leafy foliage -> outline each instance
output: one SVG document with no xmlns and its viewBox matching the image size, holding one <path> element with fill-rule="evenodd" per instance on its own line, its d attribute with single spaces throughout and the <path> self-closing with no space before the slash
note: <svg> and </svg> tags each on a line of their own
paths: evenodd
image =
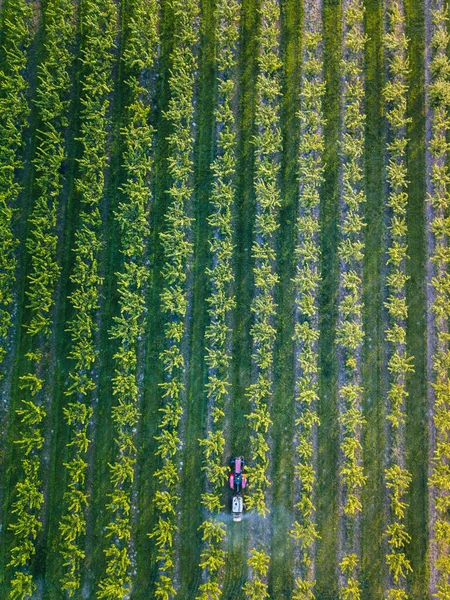
<svg viewBox="0 0 450 600">
<path fill-rule="evenodd" d="M 206 438 L 200 440 L 204 453 L 204 468 L 207 476 L 208 488 L 202 497 L 202 503 L 209 514 L 202 524 L 204 548 L 201 554 L 201 567 L 206 571 L 205 580 L 199 587 L 198 600 L 215 600 L 221 598 L 220 574 L 225 561 L 225 553 L 222 548 L 226 525 L 213 514 L 223 510 L 221 498 L 227 473 L 222 461 L 225 446 L 224 427 L 224 410 L 229 391 L 229 371 L 231 358 L 229 348 L 231 331 L 230 316 L 235 304 L 233 285 L 234 277 L 232 267 L 233 237 L 232 209 L 235 199 L 236 135 L 233 105 L 236 93 L 237 47 L 239 36 L 240 5 L 237 0 L 221 0 L 216 8 L 218 79 L 218 99 L 215 114 L 216 126 L 218 133 L 217 156 L 212 165 L 214 179 L 211 200 L 213 211 L 208 220 L 214 231 L 210 244 L 213 267 L 207 270 L 211 283 L 211 293 L 208 299 L 210 320 L 206 333 L 208 344 L 206 355 L 208 367 L 208 380 L 206 384 L 210 413 Z"/>
<path fill-rule="evenodd" d="M 124 146 L 124 170 L 127 178 L 122 190 L 123 196 L 115 216 L 121 232 L 121 249 L 124 259 L 124 270 L 117 274 L 120 316 L 114 317 L 115 323 L 110 332 L 111 338 L 119 340 L 119 347 L 114 357 L 116 367 L 113 382 L 113 392 L 118 401 L 111 412 L 115 426 L 116 459 L 110 466 L 111 479 L 114 489 L 109 495 L 110 522 L 106 534 L 110 539 L 110 544 L 105 550 L 106 560 L 106 575 L 100 582 L 96 597 L 111 600 L 119 600 L 129 593 L 131 584 L 130 569 L 131 562 L 128 546 L 131 535 L 131 497 L 136 459 L 135 432 L 139 418 L 138 405 L 139 397 L 137 375 L 137 343 L 144 330 L 145 303 L 144 294 L 148 280 L 148 270 L 145 264 L 147 243 L 149 232 L 147 206 L 151 192 L 148 182 L 152 167 L 151 151 L 154 131 L 149 124 L 150 107 L 149 94 L 142 84 L 142 80 L 154 66 L 158 40 L 158 8 L 156 0 L 134 0 L 131 14 L 123 57 L 124 65 L 131 72 L 126 82 L 130 92 L 130 100 L 127 110 L 127 119 L 121 133 Z"/>
<path fill-rule="evenodd" d="M 175 594 L 173 583 L 173 569 L 174 535 L 177 530 L 176 509 L 179 498 L 177 493 L 179 481 L 178 454 L 181 443 L 179 436 L 179 425 L 183 410 L 182 401 L 185 388 L 184 381 L 184 357 L 182 353 L 182 342 L 185 336 L 185 323 L 188 303 L 186 282 L 189 262 L 192 255 L 191 228 L 192 218 L 188 216 L 188 207 L 193 191 L 193 133 L 195 72 L 197 68 L 196 46 L 198 42 L 198 16 L 199 8 L 197 0 L 172 0 L 170 5 L 174 18 L 174 48 L 171 55 L 172 66 L 169 81 L 171 96 L 165 116 L 173 128 L 168 138 L 169 151 L 168 168 L 173 183 L 168 191 L 171 200 L 166 217 L 167 230 L 161 234 L 164 257 L 162 272 L 164 283 L 161 299 L 162 309 L 166 316 L 165 329 L 166 347 L 160 356 L 165 372 L 165 381 L 161 383 L 163 404 L 160 410 L 162 415 L 157 436 L 157 455 L 161 457 L 162 467 L 155 472 L 159 492 L 154 499 L 158 520 L 149 536 L 155 539 L 159 566 L 155 595 L 158 599 L 167 600 Z"/>
<path fill-rule="evenodd" d="M 24 77 L 24 72 L 27 65 L 27 49 L 31 41 L 32 35 L 31 31 L 32 7 L 26 0 L 20 0 L 16 2 L 6 2 L 4 9 L 4 60 L 0 74 L 0 243 L 0 365 L 7 351 L 5 347 L 11 323 L 12 288 L 15 280 L 16 258 L 15 251 L 17 243 L 11 228 L 14 215 L 14 205 L 21 190 L 21 186 L 16 177 L 23 165 L 21 154 L 23 142 L 23 134 L 27 126 L 30 109 L 26 95 L 28 84 Z"/>
<path fill-rule="evenodd" d="M 101 234 L 101 218 L 99 207 L 104 191 L 104 171 L 107 163 L 106 144 L 109 121 L 109 95 L 112 91 L 112 71 L 114 42 L 117 29 L 117 7 L 113 0 L 87 1 L 82 12 L 83 42 L 81 56 L 82 66 L 82 82 L 80 138 L 81 152 L 76 188 L 80 199 L 81 209 L 74 247 L 75 263 L 71 277 L 73 291 L 70 297 L 74 315 L 68 327 L 71 337 L 71 348 L 69 356 L 73 366 L 69 374 L 70 384 L 65 394 L 74 399 L 63 409 L 70 434 L 69 458 L 65 465 L 69 482 L 64 497 L 64 509 L 60 524 L 61 544 L 60 551 L 64 561 L 64 574 L 61 581 L 62 588 L 71 597 L 80 586 L 81 566 L 85 555 L 82 543 L 86 525 L 85 512 L 89 499 L 86 492 L 86 453 L 90 442 L 88 434 L 89 422 L 93 412 L 88 400 L 96 385 L 92 376 L 91 369 L 96 360 L 95 335 L 97 328 L 95 320 L 102 280 L 99 274 L 99 258 L 102 245 Z"/>
<path fill-rule="evenodd" d="M 270 557 L 264 550 L 258 551 L 255 548 L 250 551 L 251 556 L 248 560 L 248 565 L 251 571 L 250 579 L 244 584 L 243 588 L 247 597 L 250 600 L 263 600 L 270 597 L 267 589 L 267 585 L 265 582 L 268 570 Z"/>
<path fill-rule="evenodd" d="M 450 481 L 448 475 L 448 462 L 450 458 L 449 434 L 450 388 L 448 374 L 450 357 L 449 340 L 447 332 L 450 309 L 448 266 L 450 258 L 447 253 L 450 230 L 448 212 L 450 207 L 449 184 L 448 145 L 447 138 L 450 127 L 449 113 L 450 101 L 450 63 L 447 53 L 450 39 L 448 31 L 448 3 L 435 0 L 431 5 L 431 41 L 430 80 L 428 90 L 431 107 L 431 122 L 432 128 L 429 150 L 431 157 L 430 190 L 427 200 L 431 205 L 433 217 L 430 226 L 434 243 L 434 252 L 431 258 L 434 272 L 434 276 L 431 282 L 434 294 L 432 307 L 436 334 L 436 348 L 433 356 L 434 422 L 436 433 L 436 444 L 429 483 L 435 490 L 434 508 L 436 512 L 436 519 L 434 523 L 434 540 L 437 550 L 435 565 L 437 572 L 437 590 L 434 596 L 440 600 L 447 600 L 450 596 L 449 578 L 450 574 L 449 550 L 448 546 L 449 534 Z"/>
<path fill-rule="evenodd" d="M 406 236 L 407 230 L 405 213 L 408 199 L 407 190 L 405 151 L 407 142 L 406 129 L 410 119 L 406 117 L 407 78 L 409 70 L 407 55 L 408 41 L 405 34 L 403 8 L 401 0 L 395 0 L 387 10 L 387 29 L 383 38 L 387 57 L 388 79 L 383 90 L 388 128 L 388 145 L 387 183 L 389 188 L 388 205 L 390 212 L 389 220 L 388 275 L 387 279 L 388 295 L 385 305 L 389 316 L 389 328 L 386 332 L 390 353 L 388 368 L 390 375 L 389 382 L 387 419 L 391 428 L 392 439 L 389 464 L 385 471 L 385 478 L 390 500 L 390 521 L 385 533 L 388 539 L 389 551 L 385 558 L 392 578 L 388 597 L 408 598 L 405 589 L 406 577 L 411 568 L 403 550 L 409 540 L 404 521 L 404 510 L 406 506 L 404 499 L 411 477 L 404 465 L 404 453 L 402 442 L 405 419 L 404 406 L 407 393 L 405 386 L 405 375 L 413 369 L 413 358 L 407 354 L 405 346 L 405 324 L 407 315 L 405 262 L 408 258 Z"/>
<path fill-rule="evenodd" d="M 323 158 L 324 144 L 323 128 L 325 123 L 322 105 L 325 86 L 323 79 L 323 47 L 320 42 L 322 34 L 321 22 L 314 19 L 315 4 L 314 0 L 305 3 L 303 42 L 303 59 L 299 116 L 300 124 L 299 168 L 299 214 L 297 223 L 298 237 L 296 249 L 297 269 L 294 281 L 296 296 L 296 318 L 294 338 L 297 360 L 296 401 L 299 413 L 295 423 L 298 428 L 297 458 L 294 473 L 300 487 L 300 496 L 294 507 L 298 512 L 290 534 L 299 546 L 301 575 L 295 579 L 294 600 L 314 600 L 314 566 L 313 561 L 315 544 L 319 537 L 315 520 L 315 496 L 316 472 L 314 452 L 315 431 L 320 422 L 317 414 L 319 361 L 318 348 L 318 306 L 320 245 L 319 240 L 320 225 L 319 221 L 320 187 L 323 180 L 324 162 Z"/>
<path fill-rule="evenodd" d="M 274 300 L 274 290 L 279 278 L 275 269 L 274 237 L 277 227 L 278 209 L 281 203 L 278 185 L 279 155 L 281 148 L 281 135 L 279 127 L 279 98 L 281 94 L 279 75 L 281 64 L 279 49 L 280 6 L 277 0 L 264 0 L 260 6 L 261 29 L 259 36 L 258 74 L 256 84 L 257 102 L 255 120 L 257 131 L 254 139 L 255 153 L 255 166 L 254 185 L 256 201 L 256 212 L 252 255 L 255 261 L 253 271 L 255 286 L 255 292 L 251 307 L 254 318 L 251 333 L 253 340 L 253 352 L 252 357 L 255 369 L 255 380 L 247 390 L 252 412 L 247 415 L 252 431 L 250 439 L 251 466 L 248 470 L 250 485 L 247 503 L 249 509 L 255 508 L 259 515 L 264 516 L 269 512 L 265 500 L 265 491 L 269 484 L 267 472 L 269 462 L 267 436 L 271 423 L 269 404 L 272 392 L 273 368 L 273 351 L 276 331 L 273 323 L 276 307 Z M 256 568 L 253 564 L 255 557 L 267 557 L 264 549 L 258 550 L 254 548 L 248 563 L 253 569 L 254 577 L 243 587 L 247 597 L 253 599 L 267 597 L 267 586 L 264 569 Z"/>
<path fill-rule="evenodd" d="M 10 598 L 24 598 L 31 595 L 36 588 L 32 575 L 28 572 L 30 560 L 36 551 L 35 540 L 42 527 L 41 507 L 44 501 L 40 477 L 41 450 L 44 442 L 43 424 L 46 417 L 44 388 L 45 381 L 41 376 L 45 359 L 42 349 L 48 347 L 50 337 L 55 288 L 60 274 L 56 253 L 57 240 L 56 227 L 56 215 L 62 184 L 61 167 L 65 159 L 64 135 L 68 124 L 67 117 L 69 102 L 67 97 L 70 87 L 69 71 L 72 61 L 71 46 L 74 40 L 73 3 L 68 0 L 59 2 L 49 1 L 45 8 L 45 26 L 44 60 L 38 67 L 38 83 L 36 102 L 41 123 L 38 134 L 38 149 L 35 157 L 37 197 L 30 219 L 30 234 L 26 244 L 31 260 L 31 268 L 27 293 L 31 317 L 25 327 L 39 351 L 27 353 L 28 373 L 21 376 L 19 386 L 26 394 L 21 407 L 15 411 L 20 418 L 20 433 L 15 442 L 23 453 L 21 476 L 15 487 L 16 497 L 12 510 L 16 515 L 16 521 L 9 526 L 15 533 L 15 545 L 11 552 L 10 566 L 16 567 L 11 584 Z M 22 28 L 25 45 L 29 41 L 28 22 L 32 15 L 31 6 L 18 6 L 19 16 L 25 20 L 17 22 L 17 29 Z M 18 103 L 25 117 L 28 109 L 18 97 Z M 23 44 L 16 30 L 15 42 L 19 47 Z M 21 58 L 23 70 L 25 64 L 25 54 Z M 21 95 L 24 90 L 21 84 L 18 89 Z M 14 102 L 10 96 L 9 103 Z"/>
<path fill-rule="evenodd" d="M 363 473 L 361 436 L 364 419 L 361 406 L 363 389 L 361 383 L 361 355 L 363 340 L 362 309 L 362 280 L 364 251 L 363 232 L 365 224 L 362 218 L 362 211 L 366 198 L 363 184 L 364 172 L 364 141 L 366 116 L 364 106 L 364 51 L 367 37 L 364 33 L 364 6 L 362 0 L 350 0 L 345 7 L 343 29 L 344 46 L 341 67 L 343 75 L 343 129 L 340 143 L 341 177 L 340 220 L 339 226 L 341 237 L 338 250 L 340 260 L 339 313 L 336 340 L 338 351 L 338 360 L 344 376 L 339 383 L 339 420 L 342 432 L 340 477 L 343 499 L 343 517 L 341 525 L 345 531 L 345 544 L 340 565 L 343 582 L 339 596 L 346 600 L 360 600 L 360 587 L 358 579 L 359 559 L 357 552 L 357 539 L 353 532 L 362 509 L 360 495 L 366 478 Z"/>
</svg>

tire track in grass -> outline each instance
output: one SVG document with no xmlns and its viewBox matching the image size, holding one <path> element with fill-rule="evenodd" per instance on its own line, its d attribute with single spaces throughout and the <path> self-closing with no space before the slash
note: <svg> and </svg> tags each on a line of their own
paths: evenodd
<svg viewBox="0 0 450 600">
<path fill-rule="evenodd" d="M 301 23 L 303 4 L 300 0 L 290 0 L 281 3 L 281 45 L 283 94 L 281 98 L 280 121 L 283 143 L 283 151 L 280 168 L 281 202 L 279 217 L 280 225 L 276 235 L 277 263 L 280 282 L 276 289 L 275 298 L 278 309 L 276 321 L 277 335 L 275 346 L 273 410 L 274 418 L 272 433 L 274 443 L 271 476 L 273 484 L 273 501 L 271 511 L 271 560 L 268 579 L 270 596 L 277 598 L 288 597 L 293 586 L 292 561 L 292 548 L 288 533 L 292 520 L 293 489 L 291 485 L 294 474 L 293 466 L 294 378 L 294 349 L 293 345 L 294 323 L 294 288 L 292 280 L 295 273 L 296 212 L 298 199 L 298 154 L 299 136 L 295 135 L 298 130 L 298 100 L 299 96 Z"/>
<path fill-rule="evenodd" d="M 382 50 L 382 4 L 380 0 L 365 0 L 365 26 L 368 39 L 366 46 L 366 131 L 365 138 L 366 190 L 367 200 L 364 219 L 367 224 L 365 231 L 364 284 L 363 299 L 364 303 L 363 318 L 365 336 L 363 352 L 362 378 L 364 382 L 363 412 L 367 422 L 363 432 L 363 453 L 367 481 L 362 492 L 362 500 L 364 515 L 361 526 L 361 583 L 367 600 L 378 600 L 382 597 L 386 572 L 384 564 L 385 545 L 382 541 L 384 517 L 383 488 L 383 453 L 379 451 L 385 443 L 383 398 L 386 393 L 383 369 L 385 364 L 384 333 L 386 326 L 382 314 L 383 293 L 380 275 L 384 266 L 383 239 L 383 170 L 384 120 L 382 114 L 383 59 Z M 374 539 L 380 540 L 380 544 L 373 544 Z"/>
<path fill-rule="evenodd" d="M 341 54 L 341 5 L 335 0 L 325 0 L 323 13 L 324 25 L 324 77 L 327 81 L 323 107 L 326 124 L 324 128 L 325 145 L 324 156 L 325 167 L 320 206 L 321 256 L 320 270 L 322 279 L 319 300 L 319 326 L 320 332 L 319 355 L 319 370 L 320 368 L 318 414 L 321 426 L 318 431 L 318 459 L 317 514 L 318 532 L 321 538 L 317 558 L 317 580 L 316 597 L 325 600 L 337 597 L 337 542 L 338 522 L 337 489 L 338 455 L 337 366 L 335 345 L 339 267 L 337 252 L 338 234 L 337 229 L 339 204 L 338 199 L 338 144 L 340 92 L 339 62 Z"/>
<path fill-rule="evenodd" d="M 233 314 L 232 401 L 229 445 L 232 456 L 242 455 L 249 458 L 249 428 L 245 416 L 248 406 L 248 400 L 245 396 L 245 390 L 250 383 L 251 344 L 249 333 L 252 320 L 250 306 L 253 290 L 253 262 L 251 251 L 254 217 L 254 201 L 253 176 L 254 154 L 251 142 L 254 131 L 255 83 L 257 71 L 257 35 L 259 23 L 257 10 L 260 0 L 242 0 L 241 17 L 240 48 L 238 62 L 239 73 L 238 112 L 237 187 L 236 194 L 234 266 L 235 275 L 236 307 Z M 228 529 L 227 540 L 227 562 L 225 574 L 224 596 L 225 600 L 243 600 L 242 586 L 246 579 L 247 569 L 246 565 L 249 522 L 244 519 L 241 523 Z"/>
</svg>

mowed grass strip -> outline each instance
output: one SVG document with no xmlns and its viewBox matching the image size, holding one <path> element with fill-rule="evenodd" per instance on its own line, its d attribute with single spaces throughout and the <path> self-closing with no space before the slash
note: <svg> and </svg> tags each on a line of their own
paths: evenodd
<svg viewBox="0 0 450 600">
<path fill-rule="evenodd" d="M 280 281 L 275 290 L 275 302 L 278 306 L 275 324 L 277 331 L 274 349 L 274 375 L 272 412 L 277 415 L 271 430 L 272 454 L 269 469 L 269 479 L 277 483 L 271 488 L 272 504 L 270 516 L 270 551 L 271 557 L 268 576 L 268 592 L 271 597 L 290 598 L 295 576 L 294 565 L 293 540 L 289 538 L 289 531 L 292 525 L 294 496 L 293 480 L 294 474 L 294 393 L 294 285 L 293 281 L 297 262 L 295 257 L 298 198 L 299 97 L 301 70 L 301 43 L 303 4 L 302 0 L 288 0 L 280 5 L 280 57 L 282 61 L 281 77 L 280 118 L 283 152 L 280 158 L 280 191 L 279 226 L 275 235 L 276 245 L 276 266 Z"/>
<path fill-rule="evenodd" d="M 385 313 L 382 302 L 384 291 L 382 272 L 384 268 L 383 239 L 383 205 L 384 201 L 383 184 L 384 180 L 383 163 L 385 120 L 382 114 L 383 102 L 381 93 L 384 82 L 382 34 L 383 26 L 381 0 L 366 0 L 365 25 L 368 38 L 366 45 L 366 109 L 367 113 L 365 139 L 366 191 L 367 199 L 364 218 L 367 224 L 365 228 L 364 287 L 364 300 L 363 319 L 365 335 L 364 340 L 362 375 L 364 384 L 363 413 L 367 421 L 362 437 L 365 472 L 367 481 L 362 491 L 363 518 L 361 524 L 361 583 L 368 600 L 381 598 L 387 568 L 384 561 L 386 540 L 374 546 L 373 539 L 382 539 L 384 524 L 384 497 L 379 492 L 383 485 L 383 457 L 379 450 L 385 444 L 385 433 L 384 400 L 386 383 L 385 368 L 384 321 Z"/>
<path fill-rule="evenodd" d="M 317 549 L 317 578 L 316 597 L 321 598 L 337 598 L 337 573 L 338 497 L 337 493 L 339 440 L 338 435 L 336 333 L 337 313 L 337 297 L 339 281 L 338 238 L 339 199 L 338 194 L 339 168 L 338 139 L 340 124 L 340 104 L 341 100 L 340 67 L 342 40 L 342 6 L 334 0 L 325 0 L 323 6 L 324 79 L 326 83 L 323 105 L 325 122 L 324 131 L 325 146 L 324 153 L 324 180 L 321 190 L 320 217 L 320 235 L 321 253 L 320 266 L 321 282 L 319 290 L 319 327 L 320 331 L 319 346 L 319 393 L 318 414 L 321 424 L 318 430 L 318 457 L 317 520 L 321 541 Z"/>
<path fill-rule="evenodd" d="M 255 209 L 253 180 L 254 154 L 253 140 L 256 96 L 255 85 L 257 74 L 258 32 L 260 25 L 258 10 L 260 0 L 241 0 L 241 9 L 238 67 L 237 132 L 237 159 L 236 202 L 233 216 L 235 239 L 233 262 L 235 277 L 236 306 L 232 316 L 232 376 L 231 405 L 229 425 L 229 451 L 232 456 L 244 455 L 248 460 L 249 452 L 249 424 L 245 416 L 248 410 L 248 403 L 244 392 L 250 383 L 251 369 L 251 347 L 250 328 L 253 317 L 250 308 L 253 292 L 253 260 L 251 252 Z M 244 520 L 241 527 L 229 527 L 227 533 L 227 554 L 228 558 L 225 571 L 224 596 L 227 600 L 241 600 L 245 597 L 242 588 L 247 576 L 247 553 L 249 528 Z"/>
<path fill-rule="evenodd" d="M 409 260 L 405 266 L 409 278 L 406 283 L 406 292 L 408 308 L 406 340 L 408 352 L 414 356 L 414 371 L 408 374 L 406 383 L 408 394 L 406 401 L 406 428 L 405 435 L 407 467 L 412 477 L 407 496 L 407 510 L 406 521 L 411 540 L 406 551 L 413 570 L 410 577 L 409 596 L 415 600 L 427 600 L 429 593 L 428 587 L 429 577 L 427 562 L 427 554 L 429 533 L 428 528 L 427 493 L 428 459 L 427 370 L 426 305 L 425 291 L 426 281 L 425 166 L 425 139 L 428 134 L 425 127 L 425 86 L 424 75 L 426 55 L 424 17 L 426 3 L 413 0 L 405 0 L 405 30 L 408 41 L 408 55 L 409 63 L 407 113 L 411 120 L 408 126 L 407 166 L 408 170 L 408 192 L 409 198 L 406 217 Z"/>
</svg>

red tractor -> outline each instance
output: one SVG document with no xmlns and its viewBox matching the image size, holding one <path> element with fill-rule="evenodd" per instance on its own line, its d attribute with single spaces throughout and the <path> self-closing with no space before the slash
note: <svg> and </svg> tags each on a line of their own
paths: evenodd
<svg viewBox="0 0 450 600">
<path fill-rule="evenodd" d="M 237 494 L 246 487 L 247 479 L 243 472 L 245 467 L 245 459 L 242 455 L 238 457 L 232 457 L 230 460 L 230 464 L 231 472 L 229 476 L 229 480 L 230 488 L 234 490 Z"/>
<path fill-rule="evenodd" d="M 232 511 L 233 521 L 239 522 L 242 518 L 242 514 L 244 507 L 243 500 L 240 492 L 247 486 L 247 479 L 244 473 L 245 463 L 245 459 L 242 455 L 238 457 L 232 457 L 230 460 L 230 465 L 231 471 L 229 477 L 229 483 L 230 487 L 233 491 L 231 510 Z"/>
</svg>

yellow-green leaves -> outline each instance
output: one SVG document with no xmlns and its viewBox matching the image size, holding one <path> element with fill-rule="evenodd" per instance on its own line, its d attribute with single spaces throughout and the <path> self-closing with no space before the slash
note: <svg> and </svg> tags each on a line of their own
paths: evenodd
<svg viewBox="0 0 450 600">
<path fill-rule="evenodd" d="M 341 63 L 343 78 L 342 103 L 343 131 L 340 143 L 341 183 L 339 228 L 341 237 L 338 248 L 340 261 L 339 312 L 336 339 L 338 350 L 339 367 L 341 372 L 339 387 L 339 420 L 342 435 L 340 477 L 343 502 L 343 515 L 340 525 L 344 530 L 355 531 L 355 525 L 362 510 L 361 491 L 366 479 L 363 471 L 361 433 L 365 420 L 362 415 L 361 354 L 364 337 L 362 318 L 363 305 L 362 298 L 363 283 L 364 235 L 365 222 L 362 217 L 363 205 L 366 200 L 364 185 L 364 141 L 366 116 L 364 102 L 364 53 L 367 37 L 364 32 L 364 4 L 359 0 L 350 0 L 344 6 L 343 29 L 343 53 Z M 340 565 L 343 583 L 339 591 L 341 600 L 358 600 L 360 596 L 358 542 L 354 534 L 348 534 Z"/>
<path fill-rule="evenodd" d="M 20 0 L 13 2 L 5 2 L 3 12 L 4 44 L 5 56 L 0 73 L 0 248 L 0 364 L 6 353 L 5 347 L 11 323 L 11 304 L 13 300 L 12 289 L 15 279 L 16 260 L 15 251 L 17 242 L 11 229 L 17 198 L 22 189 L 14 174 L 24 166 L 20 153 L 23 143 L 23 134 L 27 126 L 30 109 L 26 95 L 28 84 L 23 75 L 27 65 L 27 49 L 32 39 L 31 24 L 33 13 L 32 5 L 24 0 Z"/>
<path fill-rule="evenodd" d="M 65 393 L 73 399 L 64 410 L 69 429 L 69 461 L 65 464 L 68 476 L 68 488 L 64 495 L 64 509 L 60 524 L 61 538 L 60 551 L 65 560 L 61 586 L 71 597 L 80 586 L 81 567 L 84 556 L 82 540 L 85 530 L 85 511 L 89 499 L 85 492 L 87 463 L 84 459 L 89 444 L 88 429 L 92 410 L 89 404 L 89 398 L 96 385 L 91 370 L 97 359 L 94 336 L 97 329 L 95 316 L 99 305 L 99 296 L 102 279 L 99 274 L 99 255 L 102 247 L 100 206 L 104 190 L 104 172 L 107 162 L 105 147 L 108 130 L 109 94 L 112 90 L 112 75 L 113 53 L 117 31 L 117 6 L 113 0 L 101 0 L 97 2 L 87 0 L 82 11 L 83 42 L 81 54 L 82 76 L 80 141 L 81 153 L 75 185 L 80 201 L 81 211 L 75 237 L 75 262 L 71 277 L 73 292 L 69 298 L 73 308 L 73 316 L 68 327 L 71 337 L 70 357 L 72 365 L 69 375 L 70 384 Z"/>
<path fill-rule="evenodd" d="M 171 70 L 169 79 L 170 99 L 164 114 L 172 129 L 168 139 L 169 153 L 167 166 L 171 179 L 171 185 L 168 191 L 170 201 L 166 216 L 165 232 L 160 233 L 164 258 L 162 270 L 163 286 L 161 297 L 162 312 L 165 316 L 164 334 L 166 347 L 159 357 L 165 372 L 161 395 L 163 418 L 158 424 L 157 447 L 156 454 L 162 457 L 162 468 L 155 473 L 159 489 L 165 492 L 164 496 L 155 496 L 154 503 L 158 519 L 150 535 L 156 542 L 159 573 L 156 582 L 155 597 L 160 598 L 171 598 L 175 591 L 172 584 L 174 562 L 173 545 L 177 526 L 174 508 L 179 500 L 177 492 L 179 478 L 177 454 L 181 445 L 179 437 L 179 424 L 183 411 L 184 389 L 184 359 L 182 351 L 188 302 L 187 291 L 187 270 L 192 253 L 191 228 L 192 218 L 188 215 L 193 189 L 193 141 L 194 113 L 194 86 L 197 67 L 197 45 L 199 38 L 198 21 L 199 9 L 198 0 L 171 0 L 170 6 L 174 19 L 174 46 L 171 55 Z"/>
<path fill-rule="evenodd" d="M 319 191 L 323 178 L 324 122 L 322 104 L 325 88 L 323 80 L 323 48 L 321 43 L 322 27 L 321 20 L 314 17 L 318 9 L 314 0 L 308 0 L 304 5 L 302 72 L 301 82 L 299 119 L 300 123 L 298 170 L 299 196 L 299 209 L 297 221 L 298 238 L 295 251 L 297 262 L 297 268 L 294 280 L 295 292 L 295 325 L 294 342 L 297 349 L 297 363 L 295 367 L 296 383 L 296 424 L 298 435 L 297 455 L 294 459 L 295 484 L 299 492 L 294 506 L 296 511 L 295 519 L 290 533 L 300 551 L 300 575 L 295 579 L 293 597 L 298 600 L 314 600 L 314 589 L 315 585 L 313 560 L 315 544 L 319 538 L 315 521 L 315 494 L 316 472 L 314 449 L 315 431 L 320 422 L 317 413 L 319 360 L 318 349 L 318 307 L 320 246 L 319 239 Z"/>
<path fill-rule="evenodd" d="M 450 256 L 448 245 L 448 219 L 450 175 L 448 161 L 448 144 L 446 140 L 450 126 L 448 111 L 450 104 L 450 62 L 447 55 L 449 39 L 448 28 L 448 5 L 446 1 L 435 0 L 430 6 L 431 47 L 432 51 L 429 66 L 429 78 L 428 91 L 431 108 L 431 138 L 428 143 L 431 160 L 429 174 L 431 186 L 427 198 L 431 211 L 432 219 L 429 225 L 433 238 L 434 249 L 431 260 L 434 275 L 432 279 L 433 301 L 431 307 L 434 318 L 434 352 L 433 359 L 434 423 L 436 431 L 436 441 L 429 484 L 433 488 L 436 517 L 432 534 L 432 544 L 436 551 L 436 559 L 432 567 L 436 572 L 436 591 L 435 595 L 438 600 L 447 600 L 450 596 L 449 578 L 450 570 L 448 541 L 449 537 L 449 520 L 448 516 L 450 481 L 448 475 L 450 421 L 449 385 L 448 372 L 450 361 L 449 339 L 447 329 L 450 302 L 447 273 Z M 402 540 L 400 548 L 409 540 Z M 405 532 L 401 531 L 397 535 L 403 536 Z"/>
<path fill-rule="evenodd" d="M 388 294 L 385 304 L 389 318 L 389 328 L 385 331 L 389 347 L 388 369 L 389 373 L 388 405 L 386 417 L 390 431 L 390 452 L 389 465 L 385 471 L 386 486 L 389 491 L 390 517 L 386 532 L 389 548 L 386 559 L 391 577 L 387 598 L 408 598 L 405 590 L 407 573 L 412 569 L 405 557 L 404 550 L 409 541 L 404 521 L 405 497 L 411 478 L 404 466 L 404 451 L 402 439 L 405 421 L 405 402 L 407 395 L 405 384 L 406 374 L 414 370 L 414 358 L 407 353 L 405 345 L 408 310 L 406 298 L 406 283 L 408 278 L 405 273 L 408 256 L 405 215 L 408 200 L 407 187 L 406 147 L 407 141 L 406 128 L 410 120 L 406 115 L 407 78 L 409 70 L 406 52 L 408 45 L 404 25 L 404 8 L 401 0 L 386 4 L 387 26 L 383 39 L 388 64 L 388 78 L 383 90 L 388 131 L 386 178 L 388 183 L 389 233 L 387 256 L 388 273 L 386 281 Z"/>
</svg>

